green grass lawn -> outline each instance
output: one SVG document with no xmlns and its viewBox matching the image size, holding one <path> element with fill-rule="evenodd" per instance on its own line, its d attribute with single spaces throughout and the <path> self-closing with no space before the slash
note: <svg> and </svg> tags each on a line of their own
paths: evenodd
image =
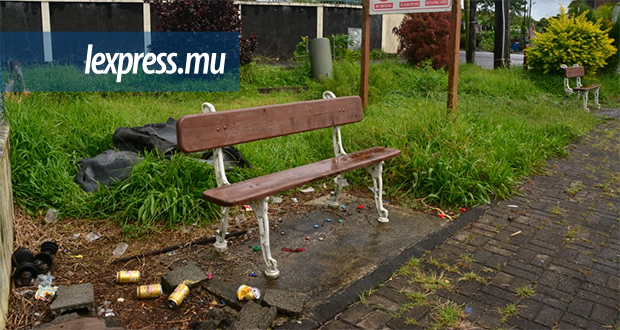
<svg viewBox="0 0 620 330">
<path fill-rule="evenodd" d="M 377 145 L 402 149 L 402 156 L 386 163 L 384 173 L 385 189 L 390 197 L 410 206 L 423 197 L 425 203 L 444 208 L 468 207 L 510 195 L 523 177 L 545 170 L 546 159 L 565 155 L 566 145 L 591 129 L 599 119 L 583 111 L 581 102 L 564 97 L 561 76 L 541 76 L 518 69 L 486 70 L 470 65 L 461 65 L 460 72 L 457 121 L 453 124 L 446 116 L 447 73 L 426 68 L 415 68 L 391 60 L 370 66 L 370 100 L 363 122 L 342 127 L 345 150 L 350 152 Z M 214 220 L 218 217 L 219 208 L 202 201 L 200 195 L 203 190 L 215 186 L 212 168 L 185 156 L 176 156 L 170 161 L 159 160 L 155 155 L 149 155 L 135 167 L 130 179 L 90 194 L 83 192 L 74 179 L 79 169 L 76 160 L 89 158 L 113 147 L 112 134 L 117 127 L 137 126 L 199 112 L 202 102 L 210 102 L 220 111 L 244 107 L 317 99 L 324 90 L 332 90 L 337 96 L 356 95 L 359 88 L 359 65 L 343 62 L 335 65 L 334 78 L 320 83 L 311 80 L 302 68 L 285 68 L 252 64 L 242 69 L 242 84 L 240 93 L 35 93 L 19 102 L 7 99 L 7 113 L 11 128 L 11 156 L 14 195 L 17 205 L 33 213 L 43 212 L 50 207 L 59 208 L 61 217 L 113 218 L 132 233 L 156 224 L 174 225 Z M 234 170 L 228 176 L 234 181 L 304 164 L 332 156 L 331 130 L 322 130 L 237 146 L 254 167 L 249 170 Z M 618 107 L 620 79 L 617 75 L 591 77 L 588 81 L 602 83 L 601 102 L 606 107 Z M 301 94 L 283 93 L 259 94 L 257 87 L 308 86 Z M 370 178 L 362 172 L 347 175 L 348 182 L 358 186 L 372 186 Z"/>
</svg>

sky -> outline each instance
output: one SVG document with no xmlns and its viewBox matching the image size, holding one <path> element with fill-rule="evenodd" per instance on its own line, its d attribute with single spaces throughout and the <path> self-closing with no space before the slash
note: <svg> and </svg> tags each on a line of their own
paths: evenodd
<svg viewBox="0 0 620 330">
<path fill-rule="evenodd" d="M 532 10 L 531 14 L 533 19 L 540 20 L 541 18 L 554 16 L 559 14 L 560 3 L 566 8 L 570 2 L 570 0 L 532 0 Z"/>
</svg>

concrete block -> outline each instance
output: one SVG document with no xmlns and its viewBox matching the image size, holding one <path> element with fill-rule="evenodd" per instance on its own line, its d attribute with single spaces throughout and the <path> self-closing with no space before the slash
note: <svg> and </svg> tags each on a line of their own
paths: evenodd
<svg viewBox="0 0 620 330">
<path fill-rule="evenodd" d="M 172 292 L 175 287 L 187 280 L 192 281 L 191 285 L 187 283 L 188 287 L 193 288 L 197 286 L 202 282 L 208 279 L 206 272 L 201 269 L 196 263 L 192 261 L 188 261 L 186 265 L 182 267 L 173 270 L 163 275 L 161 282 L 162 286 L 165 291 Z"/>
<path fill-rule="evenodd" d="M 253 301 L 248 301 L 241 311 L 239 312 L 237 320 L 233 323 L 229 329 L 233 330 L 256 329 L 268 329 L 275 318 L 277 314 L 277 309 L 274 307 L 262 307 Z"/>
<path fill-rule="evenodd" d="M 58 316 L 72 312 L 77 312 L 82 315 L 88 315 L 95 316 L 95 305 L 93 284 L 89 283 L 69 286 L 59 288 L 56 294 L 56 298 L 50 306 L 50 310 L 53 316 Z"/>
<path fill-rule="evenodd" d="M 296 292 L 281 290 L 271 289 L 267 289 L 264 294 L 263 302 L 272 307 L 276 307 L 279 312 L 296 316 L 301 314 L 305 305 L 309 297 L 305 294 Z"/>
</svg>

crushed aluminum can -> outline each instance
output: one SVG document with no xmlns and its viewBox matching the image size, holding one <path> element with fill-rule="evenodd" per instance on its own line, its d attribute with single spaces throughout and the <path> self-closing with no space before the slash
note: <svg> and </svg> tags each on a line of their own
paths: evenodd
<svg viewBox="0 0 620 330">
<path fill-rule="evenodd" d="M 237 293 L 237 298 L 240 300 L 253 300 L 260 299 L 260 291 L 256 288 L 251 287 L 247 285 L 242 285 L 238 288 Z"/>
<path fill-rule="evenodd" d="M 154 284 L 150 285 L 143 285 L 136 288 L 136 294 L 138 299 L 144 299 L 157 298 L 162 296 L 162 288 L 161 284 Z"/>
<path fill-rule="evenodd" d="M 168 297 L 167 304 L 170 308 L 175 308 L 180 305 L 189 292 L 189 287 L 181 282 L 175 289 L 172 294 Z"/>
<path fill-rule="evenodd" d="M 140 271 L 134 270 L 131 270 L 127 271 L 121 271 L 117 272 L 116 281 L 118 283 L 137 283 L 140 281 L 141 277 Z"/>
</svg>

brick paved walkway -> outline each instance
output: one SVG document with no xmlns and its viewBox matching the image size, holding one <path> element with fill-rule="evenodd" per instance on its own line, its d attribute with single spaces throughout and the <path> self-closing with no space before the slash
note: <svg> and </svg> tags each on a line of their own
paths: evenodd
<svg viewBox="0 0 620 330">
<path fill-rule="evenodd" d="M 377 288 L 323 326 L 323 329 L 401 329 L 436 327 L 438 316 L 427 304 L 416 303 L 416 299 L 459 303 L 462 311 L 459 327 L 469 329 L 482 328 L 551 329 L 619 329 L 620 267 L 620 123 L 615 120 L 603 123 L 579 142 L 569 147 L 570 157 L 549 162 L 549 173 L 529 179 L 519 190 L 519 195 L 494 205 L 482 216 L 421 258 L 424 271 L 434 275 L 448 285 L 429 289 L 404 270 Z M 470 274 L 473 280 L 465 279 L 464 273 Z"/>
</svg>

